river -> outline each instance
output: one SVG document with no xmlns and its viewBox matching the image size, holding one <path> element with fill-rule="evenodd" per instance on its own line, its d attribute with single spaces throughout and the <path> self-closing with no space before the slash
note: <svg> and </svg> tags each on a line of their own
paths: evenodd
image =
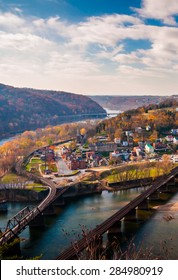
<svg viewBox="0 0 178 280">
<path fill-rule="evenodd" d="M 63 207 L 56 207 L 57 213 L 55 216 L 45 216 L 45 227 L 33 228 L 28 227 L 19 235 L 22 239 L 21 246 L 22 255 L 28 258 L 41 255 L 42 253 L 42 259 L 55 259 L 57 255 L 70 245 L 71 241 L 74 241 L 84 228 L 86 232 L 102 222 L 142 192 L 145 188 L 136 188 L 138 189 L 133 189 L 115 192 L 104 191 L 100 194 L 95 194 L 78 198 L 69 202 Z M 133 238 L 136 246 L 141 245 L 142 249 L 146 251 L 151 250 L 153 256 L 161 257 L 169 259 L 178 259 L 178 253 L 177 239 L 178 231 L 178 210 L 171 212 L 167 208 L 154 211 L 141 211 L 140 215 L 144 215 L 142 222 L 129 221 L 124 223 L 122 227 L 122 236 L 120 236 L 122 243 Z M 0 214 L 1 227 L 5 227 L 7 220 L 24 207 L 27 205 L 24 203 L 8 203 L 8 214 Z M 175 203 L 178 199 L 178 192 L 166 204 Z M 171 214 L 173 219 L 168 222 L 164 218 L 165 216 Z M 105 235 L 105 240 L 108 238 Z M 148 217 L 152 214 L 151 218 Z"/>
</svg>

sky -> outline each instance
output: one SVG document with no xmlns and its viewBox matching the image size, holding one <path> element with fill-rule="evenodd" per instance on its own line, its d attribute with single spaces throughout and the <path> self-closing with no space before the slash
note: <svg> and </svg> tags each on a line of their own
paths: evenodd
<svg viewBox="0 0 178 280">
<path fill-rule="evenodd" d="M 167 95 L 178 94 L 178 0 L 172 0 L 43 0 L 0 0 L 0 83 L 20 87 L 59 90 L 88 95 Z"/>
</svg>

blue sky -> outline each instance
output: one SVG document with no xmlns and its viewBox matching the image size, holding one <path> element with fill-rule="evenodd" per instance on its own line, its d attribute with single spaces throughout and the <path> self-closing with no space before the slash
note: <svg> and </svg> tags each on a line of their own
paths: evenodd
<svg viewBox="0 0 178 280">
<path fill-rule="evenodd" d="M 1 77 L 0 82 L 14 86 L 61 90 L 85 94 L 141 95 L 145 94 L 160 95 L 169 95 L 178 93 L 178 4 L 178 0 L 92 0 L 88 1 L 82 0 L 33 0 L 29 1 L 19 0 L 0 0 L 0 69 Z"/>
</svg>

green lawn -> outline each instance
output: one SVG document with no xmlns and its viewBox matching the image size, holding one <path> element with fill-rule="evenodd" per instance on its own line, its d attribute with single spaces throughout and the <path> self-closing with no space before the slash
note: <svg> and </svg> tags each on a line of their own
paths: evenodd
<svg viewBox="0 0 178 280">
<path fill-rule="evenodd" d="M 38 192 L 39 192 L 43 191 L 47 189 L 46 187 L 42 187 L 41 185 L 37 186 L 33 186 L 31 183 L 31 185 L 26 187 L 26 189 L 31 190 Z"/>
<path fill-rule="evenodd" d="M 31 164 L 35 163 L 42 164 L 43 162 L 41 159 L 37 158 L 32 158 L 30 162 Z"/>
<path fill-rule="evenodd" d="M 35 169 L 32 171 L 35 172 L 39 173 L 39 164 L 42 164 L 43 162 L 41 159 L 33 157 L 33 159 L 32 157 L 30 161 L 26 166 L 26 170 L 30 172 L 33 170 L 31 169 Z"/>
<path fill-rule="evenodd" d="M 27 179 L 25 177 L 17 175 L 18 174 L 13 173 L 10 173 L 6 174 L 2 179 L 1 177 L 0 182 L 5 183 L 5 184 L 12 183 L 25 182 Z"/>
</svg>

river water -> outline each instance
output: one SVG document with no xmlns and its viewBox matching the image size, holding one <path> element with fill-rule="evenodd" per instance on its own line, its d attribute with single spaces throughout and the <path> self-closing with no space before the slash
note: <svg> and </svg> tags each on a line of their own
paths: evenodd
<svg viewBox="0 0 178 280">
<path fill-rule="evenodd" d="M 22 239 L 21 246 L 22 255 L 28 258 L 41 255 L 42 253 L 42 259 L 46 260 L 54 259 L 78 237 L 78 233 L 80 235 L 83 228 L 86 232 L 102 222 L 142 192 L 145 188 L 137 188 L 128 190 L 113 192 L 104 191 L 100 194 L 95 194 L 74 199 L 62 207 L 56 207 L 56 216 L 45 216 L 45 227 L 33 228 L 28 227 L 19 235 Z M 136 246 L 141 246 L 143 250 L 151 250 L 154 257 L 170 259 L 178 259 L 178 253 L 177 237 L 178 233 L 178 210 L 172 212 L 165 210 L 147 211 L 140 211 L 140 215 L 142 215 L 142 222 L 129 221 L 124 223 L 122 227 L 122 233 L 119 237 L 122 242 L 128 242 L 132 237 Z M 26 203 L 8 203 L 8 213 L 0 215 L 1 227 L 5 227 L 7 220 L 20 210 L 26 206 Z M 166 204 L 175 203 L 178 199 L 178 192 Z M 164 217 L 171 214 L 173 219 L 169 221 L 165 221 Z M 151 215 L 151 218 L 147 218 Z"/>
</svg>

